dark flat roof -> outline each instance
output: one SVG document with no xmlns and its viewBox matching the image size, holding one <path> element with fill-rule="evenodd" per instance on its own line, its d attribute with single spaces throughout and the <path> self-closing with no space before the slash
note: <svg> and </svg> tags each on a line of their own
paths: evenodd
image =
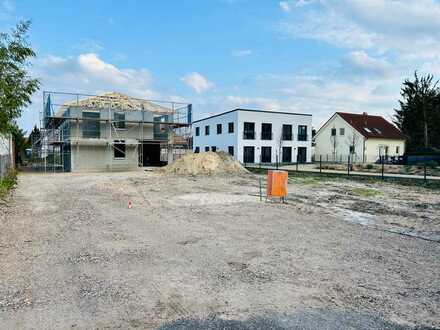
<svg viewBox="0 0 440 330">
<path fill-rule="evenodd" d="M 308 116 L 312 116 L 311 114 L 295 113 L 290 112 L 270 111 L 266 110 L 250 109 L 236 108 L 238 109 L 235 109 L 218 114 L 214 115 L 201 119 L 197 120 L 192 122 L 192 124 L 219 116 L 237 111 L 259 112 L 266 113 L 271 113 L 282 114 L 293 115 Z"/>
</svg>

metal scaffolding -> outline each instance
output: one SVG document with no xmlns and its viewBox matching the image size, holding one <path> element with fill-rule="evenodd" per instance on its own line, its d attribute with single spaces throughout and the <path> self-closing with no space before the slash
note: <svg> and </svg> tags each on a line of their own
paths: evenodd
<svg viewBox="0 0 440 330">
<path fill-rule="evenodd" d="M 154 146 L 155 150 L 159 149 L 160 165 L 173 161 L 179 155 L 191 150 L 191 135 L 192 105 L 187 103 L 168 101 L 147 100 L 131 97 L 115 92 L 97 95 L 43 91 L 43 107 L 40 113 L 40 121 L 41 137 L 36 143 L 38 147 L 38 156 L 33 160 L 34 167 L 50 171 L 69 171 L 78 166 L 81 155 L 81 148 L 105 148 L 107 152 L 105 159 L 105 169 L 110 170 L 121 169 L 117 166 L 123 158 L 130 169 L 135 163 L 137 167 L 148 165 L 144 154 L 149 146 Z M 95 161 L 90 159 L 90 165 Z M 73 153 L 76 157 L 73 161 Z"/>
</svg>

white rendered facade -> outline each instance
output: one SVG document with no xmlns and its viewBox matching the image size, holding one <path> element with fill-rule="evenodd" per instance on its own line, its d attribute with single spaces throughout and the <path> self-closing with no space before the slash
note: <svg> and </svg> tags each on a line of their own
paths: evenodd
<svg viewBox="0 0 440 330">
<path fill-rule="evenodd" d="M 278 162 L 291 163 L 296 162 L 298 156 L 299 162 L 305 163 L 311 161 L 312 116 L 307 114 L 241 109 L 238 109 L 192 122 L 193 152 L 213 151 L 223 151 L 231 153 L 235 159 L 243 163 L 273 163 Z M 221 125 L 221 133 L 217 132 L 217 125 Z M 230 122 L 233 126 L 233 131 L 229 132 Z M 209 135 L 206 131 L 207 126 L 209 127 Z M 283 124 L 285 126 L 283 135 Z"/>
</svg>

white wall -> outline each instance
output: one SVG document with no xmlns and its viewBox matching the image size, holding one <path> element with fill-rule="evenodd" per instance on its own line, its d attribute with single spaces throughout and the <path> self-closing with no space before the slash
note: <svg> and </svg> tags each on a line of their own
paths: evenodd
<svg viewBox="0 0 440 330">
<path fill-rule="evenodd" d="M 356 130 L 343 119 L 339 115 L 335 114 L 319 131 L 315 137 L 315 159 L 318 160 L 321 155 L 323 161 L 328 159 L 332 161 L 334 156 L 337 161 L 342 156 L 344 161 L 346 160 L 354 137 L 355 150 L 354 161 L 358 162 L 362 162 L 364 149 L 364 136 Z M 336 127 L 336 136 L 332 139 L 331 130 Z M 344 135 L 339 134 L 342 127 L 345 130 Z M 336 141 L 336 144 L 334 148 L 334 141 Z"/>
<path fill-rule="evenodd" d="M 405 141 L 396 139 L 384 139 L 370 138 L 366 140 L 366 157 L 368 162 L 374 162 L 379 159 L 379 155 L 384 156 L 385 148 L 383 147 L 388 146 L 388 156 L 402 156 L 405 151 Z M 397 145 L 399 147 L 399 151 L 400 152 L 396 153 L 396 149 Z"/>
<path fill-rule="evenodd" d="M 271 159 L 274 164 L 276 161 L 276 156 L 280 148 L 280 140 L 283 124 L 288 124 L 292 125 L 293 141 L 282 141 L 282 146 L 287 147 L 292 147 L 292 162 L 296 161 L 298 147 L 307 147 L 307 162 L 311 162 L 311 147 L 312 125 L 312 116 L 291 114 L 247 111 L 238 111 L 239 128 L 238 143 L 238 156 L 240 161 L 243 161 L 243 150 L 244 146 L 255 146 L 255 163 L 260 161 L 261 147 L 266 146 L 271 147 Z M 255 122 L 255 140 L 244 140 L 243 137 L 244 122 Z M 272 123 L 272 140 L 261 140 L 261 129 L 262 123 Z M 307 141 L 298 141 L 297 138 L 299 125 L 307 125 Z M 279 160 L 281 163 L 281 154 Z"/>
<path fill-rule="evenodd" d="M 311 146 L 312 116 L 308 115 L 258 111 L 237 110 L 194 123 L 192 128 L 193 140 L 193 149 L 199 147 L 201 152 L 205 152 L 205 146 L 216 146 L 218 150 L 228 151 L 228 146 L 234 146 L 234 158 L 243 163 L 243 146 L 255 146 L 255 162 L 260 162 L 261 146 L 267 146 L 271 147 L 271 160 L 274 164 L 280 145 L 279 140 L 281 135 L 283 123 L 292 125 L 293 141 L 283 141 L 282 146 L 288 147 L 292 147 L 292 161 L 296 160 L 298 147 L 307 147 L 307 162 L 311 162 Z M 251 122 L 255 123 L 255 140 L 243 140 L 243 134 L 244 122 Z M 272 123 L 272 140 L 261 140 L 261 123 Z M 298 125 L 306 125 L 307 129 L 308 141 L 297 141 L 298 129 Z M 234 134 L 228 134 L 228 122 L 234 122 Z M 216 125 L 221 123 L 223 125 L 222 130 L 222 134 L 217 135 L 216 130 Z M 210 125 L 210 136 L 205 136 L 205 126 Z M 200 127 L 200 136 L 195 136 L 196 127 Z"/>
<path fill-rule="evenodd" d="M 197 122 L 192 125 L 193 145 L 193 151 L 196 147 L 200 147 L 200 152 L 204 152 L 206 147 L 210 148 L 213 146 L 217 147 L 217 150 L 228 152 L 228 146 L 234 146 L 234 158 L 237 159 L 237 113 L 235 110 L 234 112 L 230 112 L 223 115 L 210 118 Z M 228 133 L 228 122 L 234 122 L 234 133 Z M 217 134 L 217 124 L 222 124 L 222 134 Z M 205 126 L 210 125 L 210 133 L 207 137 L 205 134 Z M 200 135 L 196 137 L 196 127 L 200 127 Z"/>
</svg>

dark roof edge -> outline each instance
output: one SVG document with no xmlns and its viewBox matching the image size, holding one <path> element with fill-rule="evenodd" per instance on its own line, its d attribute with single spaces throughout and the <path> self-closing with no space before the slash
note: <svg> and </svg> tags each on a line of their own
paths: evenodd
<svg viewBox="0 0 440 330">
<path fill-rule="evenodd" d="M 193 121 L 192 124 L 209 119 L 220 116 L 237 111 L 260 112 L 267 113 L 285 114 L 289 115 L 308 116 L 312 116 L 312 114 L 296 113 L 289 112 L 273 111 L 264 110 L 250 109 L 237 108 L 237 109 L 230 110 L 219 114 L 217 114 L 207 117 Z"/>
</svg>

